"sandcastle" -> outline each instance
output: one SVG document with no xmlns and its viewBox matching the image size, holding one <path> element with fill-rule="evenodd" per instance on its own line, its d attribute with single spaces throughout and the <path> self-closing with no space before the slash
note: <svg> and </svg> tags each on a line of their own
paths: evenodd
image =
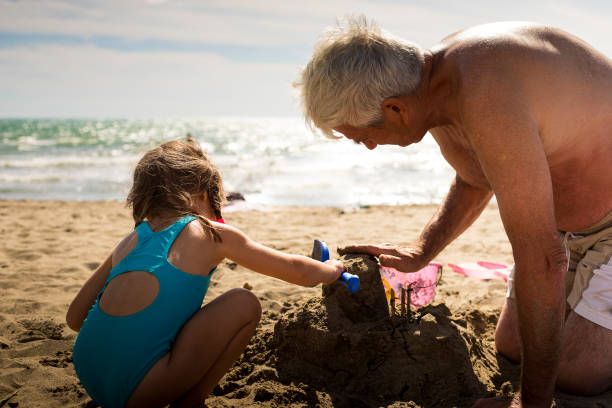
<svg viewBox="0 0 612 408">
<path fill-rule="evenodd" d="M 284 315 L 274 328 L 274 344 L 278 357 L 277 364 L 279 373 L 327 391 L 340 401 L 352 406 L 401 400 L 427 405 L 452 406 L 458 401 L 440 401 L 438 395 L 472 396 L 482 394 L 487 390 L 473 372 L 468 346 L 460 331 L 449 318 L 450 312 L 443 304 L 422 308 L 406 317 L 390 316 L 387 301 L 376 261 L 372 256 L 348 255 L 341 258 L 350 272 L 359 276 L 361 283 L 359 291 L 352 294 L 339 282 L 322 288 L 322 297 L 310 299 L 301 309 Z"/>
<path fill-rule="evenodd" d="M 265 381 L 251 397 L 253 402 L 267 406 L 343 406 L 352 407 L 388 405 L 418 407 L 470 406 L 476 395 L 485 395 L 490 386 L 488 378 L 479 378 L 470 359 L 475 357 L 488 361 L 494 358 L 477 337 L 461 326 L 460 318 L 455 321 L 445 304 L 434 304 L 413 311 L 403 317 L 398 314 L 391 316 L 376 259 L 367 255 L 347 255 L 339 258 L 346 264 L 348 272 L 360 276 L 360 290 L 352 294 L 340 282 L 323 287 L 321 297 L 315 297 L 286 311 L 275 324 L 273 333 L 263 331 L 257 335 L 237 365 L 217 390 L 217 395 L 233 396 L 232 390 L 238 394 L 242 386 L 265 377 Z"/>
</svg>

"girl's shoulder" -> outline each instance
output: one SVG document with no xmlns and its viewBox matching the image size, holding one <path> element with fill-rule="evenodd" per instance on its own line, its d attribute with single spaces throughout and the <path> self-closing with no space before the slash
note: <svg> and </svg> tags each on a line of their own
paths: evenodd
<svg viewBox="0 0 612 408">
<path fill-rule="evenodd" d="M 184 229 L 185 233 L 191 238 L 195 239 L 214 240 L 209 233 L 207 227 L 201 223 L 197 218 L 187 224 Z M 231 239 L 237 236 L 244 235 L 244 233 L 237 228 L 228 224 L 216 222 L 217 221 L 208 220 L 214 229 L 220 236 L 222 239 L 227 238 Z"/>
<path fill-rule="evenodd" d="M 214 240 L 210 233 L 209 228 L 196 218 L 188 223 L 184 228 L 181 234 L 190 239 L 208 242 L 209 241 Z M 209 220 L 209 222 L 217 233 L 221 234 L 228 230 L 234 229 L 225 224 Z"/>
<path fill-rule="evenodd" d="M 131 232 L 120 241 L 114 249 L 112 255 L 112 267 L 116 266 L 120 261 L 136 247 L 138 243 L 138 232 L 135 230 Z"/>
<path fill-rule="evenodd" d="M 203 246 L 210 249 L 217 250 L 221 250 L 228 242 L 234 240 L 231 238 L 240 232 L 237 229 L 226 224 L 218 223 L 214 221 L 209 221 L 216 233 L 222 240 L 216 239 L 210 232 L 209 228 L 197 219 L 188 223 L 183 229 L 175 241 L 177 247 L 195 250 L 196 252 L 200 251 Z"/>
<path fill-rule="evenodd" d="M 168 255 L 168 259 L 173 265 L 187 273 L 201 275 L 208 275 L 211 269 L 223 260 L 222 242 L 216 241 L 207 230 L 206 226 L 196 219 L 188 223 L 183 229 L 174 242 Z M 222 229 L 224 224 L 211 223 L 216 228 Z"/>
</svg>

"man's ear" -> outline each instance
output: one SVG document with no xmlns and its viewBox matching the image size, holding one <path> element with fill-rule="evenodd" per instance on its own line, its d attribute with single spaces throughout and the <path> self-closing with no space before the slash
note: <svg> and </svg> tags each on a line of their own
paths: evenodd
<svg viewBox="0 0 612 408">
<path fill-rule="evenodd" d="M 382 104 L 382 112 L 385 123 L 398 123 L 407 124 L 410 116 L 410 112 L 408 107 L 404 101 L 400 98 L 396 97 L 392 97 L 384 100 Z"/>
</svg>

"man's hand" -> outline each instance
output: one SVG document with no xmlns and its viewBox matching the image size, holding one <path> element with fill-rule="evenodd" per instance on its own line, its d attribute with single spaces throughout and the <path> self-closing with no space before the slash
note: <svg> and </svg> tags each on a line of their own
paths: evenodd
<svg viewBox="0 0 612 408">
<path fill-rule="evenodd" d="M 520 394 L 518 393 L 513 397 L 497 397 L 482 399 L 477 400 L 475 404 L 470 408 L 522 408 L 522 405 L 520 401 Z"/>
<path fill-rule="evenodd" d="M 346 246 L 338 249 L 338 254 L 343 255 L 350 253 L 364 253 L 379 257 L 380 266 L 391 267 L 403 272 L 415 272 L 426 266 L 429 260 L 425 258 L 421 245 L 415 244 L 407 246 L 402 246 L 385 243 L 386 244 L 375 245 L 367 244 Z"/>
</svg>

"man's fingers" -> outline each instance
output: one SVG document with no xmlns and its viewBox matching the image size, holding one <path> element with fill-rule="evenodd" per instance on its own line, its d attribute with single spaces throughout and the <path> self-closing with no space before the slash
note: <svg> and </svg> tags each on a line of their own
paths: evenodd
<svg viewBox="0 0 612 408">
<path fill-rule="evenodd" d="M 365 253 L 377 256 L 378 254 L 376 251 L 374 246 L 365 244 L 360 244 L 356 245 L 350 245 L 342 247 L 339 247 L 337 251 L 340 255 L 344 255 L 354 253 Z"/>
<path fill-rule="evenodd" d="M 342 247 L 339 247 L 337 251 L 340 255 L 344 255 L 352 253 L 364 253 L 376 256 L 383 254 L 396 254 L 399 252 L 395 246 L 387 245 L 378 245 L 362 244 L 357 245 L 350 245 Z"/>
<path fill-rule="evenodd" d="M 422 264 L 417 260 L 409 256 L 401 254 L 395 255 L 386 255 L 384 254 L 379 256 L 379 262 L 382 267 L 390 267 L 402 272 L 406 273 L 417 272 L 428 264 Z"/>
<path fill-rule="evenodd" d="M 405 260 L 400 257 L 392 255 L 386 255 L 384 254 L 379 256 L 379 262 L 381 266 L 386 267 L 390 267 L 402 272 L 411 272 L 406 270 Z"/>
</svg>

